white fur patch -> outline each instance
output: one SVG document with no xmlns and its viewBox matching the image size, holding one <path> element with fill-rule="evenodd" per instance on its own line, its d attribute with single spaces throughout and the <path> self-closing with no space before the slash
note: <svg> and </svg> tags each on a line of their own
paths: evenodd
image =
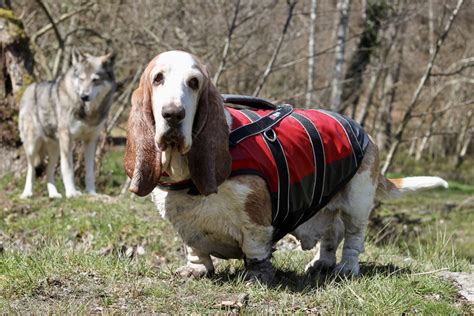
<svg viewBox="0 0 474 316">
<path fill-rule="evenodd" d="M 245 212 L 245 205 L 248 195 L 252 192 L 251 188 L 233 179 L 225 181 L 218 189 L 218 193 L 207 196 L 187 194 L 187 190 L 177 191 L 164 191 L 158 188 L 153 191 L 153 200 L 164 218 L 168 219 L 172 224 L 186 244 L 203 254 L 208 254 L 223 258 L 242 258 L 244 255 L 249 258 L 261 260 L 267 258 L 271 252 L 271 243 L 273 231 L 273 226 L 263 227 L 253 223 Z"/>
<path fill-rule="evenodd" d="M 150 82 L 154 81 L 155 76 L 160 72 L 163 76 L 163 80 L 161 84 L 153 85 L 152 98 L 152 107 L 156 125 L 155 129 L 155 139 L 158 144 L 162 143 L 162 138 L 168 127 L 167 123 L 162 116 L 162 109 L 166 106 L 170 106 L 184 108 L 185 112 L 185 116 L 181 125 L 180 132 L 184 137 L 184 141 L 182 153 L 186 152 L 191 148 L 192 142 L 192 128 L 199 98 L 205 79 L 204 74 L 199 70 L 197 62 L 190 54 L 179 51 L 171 51 L 160 54 L 153 68 L 150 73 Z M 187 83 L 190 78 L 197 78 L 200 87 L 196 90 L 191 89 Z"/>
</svg>

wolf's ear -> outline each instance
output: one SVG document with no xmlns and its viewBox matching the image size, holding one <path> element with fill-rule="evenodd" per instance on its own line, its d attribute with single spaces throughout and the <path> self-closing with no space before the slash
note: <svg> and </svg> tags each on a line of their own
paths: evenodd
<svg viewBox="0 0 474 316">
<path fill-rule="evenodd" d="M 147 76 L 148 74 L 146 70 L 141 79 L 140 85 L 134 92 L 132 96 L 132 106 L 128 122 L 127 137 L 124 159 L 124 168 L 131 181 L 129 190 L 134 193 L 140 196 L 146 196 L 155 188 L 159 180 L 161 173 L 161 152 L 157 147 L 154 138 L 155 126 L 151 104 L 151 85 L 148 81 Z"/>
<path fill-rule="evenodd" d="M 230 176 L 232 162 L 228 146 L 229 138 L 229 127 L 225 117 L 222 97 L 208 78 L 198 102 L 196 114 L 193 125 L 193 140 L 190 152 L 188 154 L 188 160 L 191 177 L 193 182 L 202 195 L 207 195 L 218 192 L 216 188 Z"/>
<path fill-rule="evenodd" d="M 72 62 L 73 66 L 77 64 L 82 62 L 85 58 L 83 54 L 80 52 L 78 48 L 74 47 L 72 49 L 71 55 L 72 53 Z"/>
<path fill-rule="evenodd" d="M 110 52 L 105 55 L 101 56 L 102 65 L 103 64 L 107 66 L 113 66 L 113 65 L 115 62 L 116 56 L 115 52 Z"/>
</svg>

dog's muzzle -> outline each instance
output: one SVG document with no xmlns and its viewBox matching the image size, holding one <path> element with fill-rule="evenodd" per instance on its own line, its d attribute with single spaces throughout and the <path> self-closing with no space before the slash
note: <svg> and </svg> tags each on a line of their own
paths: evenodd
<svg viewBox="0 0 474 316">
<path fill-rule="evenodd" d="M 174 147 L 178 149 L 178 151 L 182 151 L 184 144 L 185 138 L 183 134 L 182 127 L 182 123 L 186 115 L 184 107 L 180 106 L 172 105 L 167 105 L 162 108 L 162 116 L 165 122 L 166 127 L 164 132 L 161 138 L 158 142 L 158 145 L 161 150 L 165 150 L 169 147 Z"/>
<path fill-rule="evenodd" d="M 184 144 L 184 136 L 181 131 L 181 126 L 179 125 L 175 127 L 168 127 L 168 128 L 163 135 L 160 146 L 160 150 L 163 143 L 167 149 L 168 146 L 172 147 L 175 147 L 180 151 L 182 147 Z"/>
</svg>

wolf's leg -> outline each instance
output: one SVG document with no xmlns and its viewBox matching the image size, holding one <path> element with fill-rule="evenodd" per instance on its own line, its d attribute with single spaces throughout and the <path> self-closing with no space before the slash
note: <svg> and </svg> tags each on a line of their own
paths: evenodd
<svg viewBox="0 0 474 316">
<path fill-rule="evenodd" d="M 57 165 L 59 157 L 59 143 L 51 141 L 47 145 L 48 155 L 47 178 L 47 183 L 48 193 L 50 198 L 61 198 L 62 196 L 57 190 L 55 183 L 55 169 Z"/>
<path fill-rule="evenodd" d="M 74 177 L 73 154 L 72 141 L 69 134 L 68 130 L 60 130 L 59 133 L 60 155 L 61 172 L 66 194 L 66 197 L 73 197 L 81 194 L 76 190 L 74 182 Z"/>
<path fill-rule="evenodd" d="M 34 164 L 37 157 L 40 145 L 38 140 L 33 140 L 29 142 L 24 142 L 24 147 L 27 159 L 27 174 L 25 182 L 25 186 L 23 192 L 19 198 L 25 199 L 31 197 L 33 193 L 33 183 L 35 175 L 35 168 Z"/>
<path fill-rule="evenodd" d="M 182 276 L 189 277 L 202 277 L 208 275 L 212 275 L 214 272 L 214 267 L 213 263 L 209 254 L 202 253 L 191 247 L 186 246 L 187 258 L 187 264 L 177 269 L 176 273 Z"/>
<path fill-rule="evenodd" d="M 98 136 L 94 136 L 86 143 L 85 156 L 85 176 L 86 192 L 90 194 L 96 194 L 95 181 L 94 172 L 94 168 L 96 148 Z"/>
</svg>

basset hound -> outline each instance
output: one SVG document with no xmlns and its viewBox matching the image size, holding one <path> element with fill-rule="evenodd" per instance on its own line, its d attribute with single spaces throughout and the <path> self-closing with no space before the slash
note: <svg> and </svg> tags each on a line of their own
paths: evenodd
<svg viewBox="0 0 474 316">
<path fill-rule="evenodd" d="M 212 274 L 215 269 L 211 257 L 244 259 L 247 277 L 252 280 L 258 279 L 264 282 L 270 282 L 274 276 L 271 258 L 275 241 L 274 210 L 272 197 L 267 181 L 261 176 L 254 174 L 231 175 L 232 162 L 229 145 L 229 134 L 233 123 L 231 113 L 224 105 L 222 98 L 211 81 L 205 66 L 193 55 L 180 51 L 167 51 L 153 58 L 142 74 L 139 86 L 134 92 L 132 98 L 132 107 L 129 118 L 124 163 L 125 171 L 131 179 L 130 190 L 141 197 L 150 194 L 162 216 L 170 221 L 185 243 L 187 251 L 187 264 L 176 271 L 181 275 L 197 277 Z M 363 155 L 355 172 L 326 203 L 325 207 L 289 232 L 299 240 L 303 249 L 312 249 L 320 241 L 320 251 L 305 269 L 310 272 L 332 269 L 336 274 L 359 275 L 359 254 L 364 251 L 364 238 L 369 216 L 377 193 L 387 196 L 397 196 L 405 192 L 442 186 L 447 188 L 447 182 L 438 177 L 413 177 L 397 179 L 387 179 L 379 173 L 379 154 L 376 146 L 368 136 Z M 191 182 L 195 192 L 188 188 L 169 190 L 160 185 L 160 178 L 166 176 L 168 182 L 176 183 Z M 343 238 L 344 242 L 341 261 L 336 265 L 336 251 Z"/>
</svg>

